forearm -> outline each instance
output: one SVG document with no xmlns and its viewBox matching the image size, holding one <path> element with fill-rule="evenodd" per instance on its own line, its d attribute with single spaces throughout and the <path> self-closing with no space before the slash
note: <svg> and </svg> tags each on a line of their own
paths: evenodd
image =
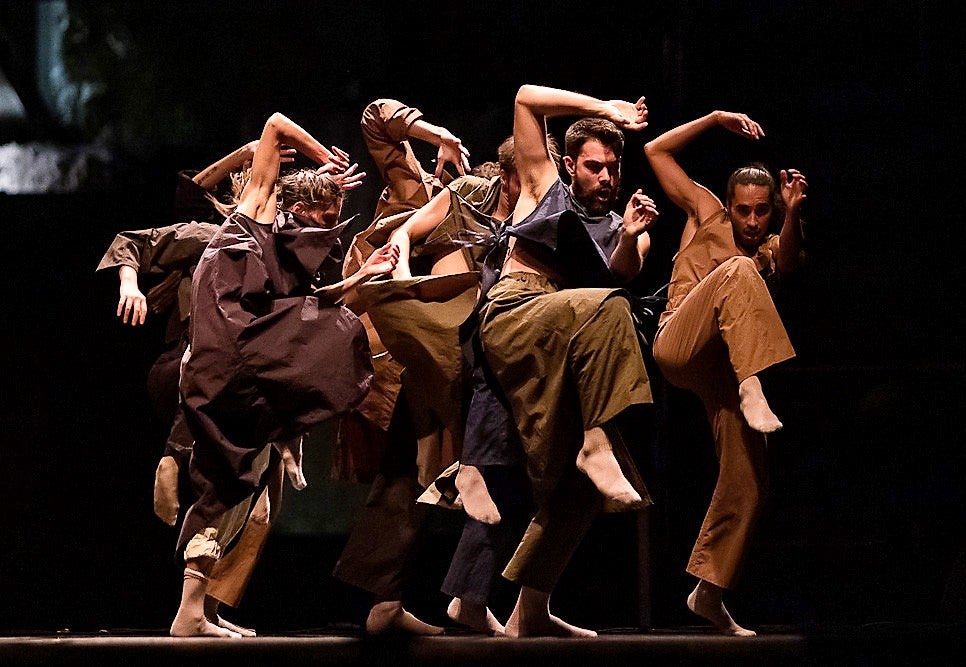
<svg viewBox="0 0 966 667">
<path fill-rule="evenodd" d="M 232 172 L 238 170 L 248 161 L 252 159 L 257 142 L 250 142 L 228 154 L 204 169 L 191 179 L 206 190 L 211 190 Z"/>
<path fill-rule="evenodd" d="M 371 274 L 365 273 L 360 268 L 360 270 L 338 282 L 314 289 L 314 294 L 325 298 L 333 303 L 340 303 L 350 291 L 360 284 L 371 278 Z"/>
<path fill-rule="evenodd" d="M 804 246 L 804 233 L 803 224 L 798 211 L 788 210 L 786 214 L 784 223 L 779 236 L 779 250 L 777 260 L 779 273 L 786 275 L 798 269 L 801 263 L 802 253 Z"/>
<path fill-rule="evenodd" d="M 273 130 L 269 135 L 274 139 L 272 148 L 276 157 L 283 145 L 288 145 L 318 164 L 323 165 L 331 161 L 332 153 L 327 149 L 316 139 L 298 124 L 280 113 L 276 113 L 268 120 Z"/>
<path fill-rule="evenodd" d="M 139 290 L 138 281 L 138 272 L 136 268 L 126 265 L 121 265 L 119 268 L 119 277 L 120 287 L 122 292 L 127 288 L 131 288 L 135 290 Z"/>
<path fill-rule="evenodd" d="M 658 154 L 674 155 L 702 134 L 720 123 L 721 111 L 714 111 L 706 115 L 665 132 L 649 142 L 645 146 L 645 152 L 649 159 Z"/>
<path fill-rule="evenodd" d="M 409 262 L 409 258 L 411 250 L 411 229 L 407 229 L 407 225 L 403 225 L 390 236 L 389 242 L 395 244 L 399 249 L 399 258 L 395 268 L 392 274 L 393 278 L 400 279 L 410 278 L 412 276 Z"/>
<path fill-rule="evenodd" d="M 420 140 L 438 146 L 443 142 L 443 138 L 447 131 L 441 127 L 428 122 L 422 119 L 418 119 L 409 126 L 408 135 L 411 138 Z"/>
<path fill-rule="evenodd" d="M 632 235 L 622 234 L 618 243 L 610 259 L 610 270 L 619 283 L 624 284 L 628 283 L 638 276 L 642 269 L 646 250 L 642 250 L 642 246 L 649 248 L 649 243 Z"/>
<path fill-rule="evenodd" d="M 535 115 L 546 117 L 566 115 L 595 116 L 602 113 L 606 106 L 606 102 L 590 96 L 570 91 L 529 84 L 524 84 L 518 91 L 516 98 L 516 104 L 525 108 Z"/>
</svg>

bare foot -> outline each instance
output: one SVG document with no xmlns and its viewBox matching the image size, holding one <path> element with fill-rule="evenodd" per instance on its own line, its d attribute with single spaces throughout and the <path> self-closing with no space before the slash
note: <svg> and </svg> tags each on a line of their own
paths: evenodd
<svg viewBox="0 0 966 667">
<path fill-rule="evenodd" d="M 523 585 L 520 591 L 517 602 L 505 627 L 506 636 L 517 638 L 522 637 L 594 638 L 598 635 L 595 631 L 578 627 L 565 622 L 549 612 L 549 602 L 550 594 Z"/>
<path fill-rule="evenodd" d="M 186 613 L 180 609 L 170 628 L 170 637 L 212 637 L 241 638 L 241 634 L 229 628 L 219 626 L 209 621 L 203 616 L 199 618 Z"/>
<path fill-rule="evenodd" d="M 580 471 L 588 476 L 604 497 L 607 511 L 627 511 L 641 508 L 644 504 L 642 498 L 625 477 L 615 456 L 610 443 L 602 429 L 598 427 L 585 432 L 584 444 L 577 457 L 576 466 Z"/>
<path fill-rule="evenodd" d="M 483 634 L 494 636 L 503 636 L 506 631 L 486 605 L 464 602 L 459 598 L 453 598 L 447 608 L 447 614 L 450 619 Z"/>
<path fill-rule="evenodd" d="M 480 522 L 492 525 L 501 522 L 501 516 L 489 493 L 484 478 L 477 467 L 469 465 L 460 465 L 455 481 L 455 485 L 459 493 L 464 508 L 468 515 Z"/>
<path fill-rule="evenodd" d="M 388 601 L 375 604 L 372 608 L 366 622 L 366 629 L 369 634 L 377 635 L 391 632 L 415 635 L 433 636 L 443 634 L 444 628 L 428 624 L 420 620 L 404 609 L 400 601 Z"/>
<path fill-rule="evenodd" d="M 255 630 L 239 626 L 221 617 L 218 613 L 218 609 L 220 601 L 210 595 L 206 595 L 204 602 L 204 610 L 205 618 L 211 623 L 219 627 L 224 628 L 236 633 L 242 637 L 252 637 L 256 636 Z"/>
<path fill-rule="evenodd" d="M 224 628 L 236 633 L 242 637 L 253 637 L 257 636 L 256 630 L 239 626 L 217 615 L 215 622 L 217 626 Z"/>
<path fill-rule="evenodd" d="M 762 433 L 770 433 L 780 430 L 783 425 L 770 408 L 764 395 L 759 378 L 753 374 L 739 384 L 739 403 L 742 414 L 751 428 Z"/>
<path fill-rule="evenodd" d="M 303 471 L 302 462 L 302 438 L 300 437 L 290 441 L 275 443 L 276 448 L 279 452 L 287 475 L 292 487 L 296 490 L 302 490 L 308 485 Z"/>
<path fill-rule="evenodd" d="M 708 620 L 723 634 L 731 636 L 748 637 L 756 636 L 756 632 L 739 626 L 733 619 L 723 604 L 722 597 L 723 592 L 721 588 L 701 579 L 687 599 L 687 606 L 692 612 Z"/>
<path fill-rule="evenodd" d="M 163 456 L 160 461 L 155 474 L 153 502 L 155 515 L 165 523 L 172 526 L 176 523 L 179 509 L 178 490 L 179 478 L 179 471 L 177 463 L 172 456 Z"/>
<path fill-rule="evenodd" d="M 505 630 L 505 635 L 512 638 L 531 637 L 591 638 L 597 637 L 597 633 L 592 630 L 578 627 L 568 623 L 549 613 L 535 617 L 531 615 L 520 615 L 515 609 L 506 623 Z"/>
</svg>

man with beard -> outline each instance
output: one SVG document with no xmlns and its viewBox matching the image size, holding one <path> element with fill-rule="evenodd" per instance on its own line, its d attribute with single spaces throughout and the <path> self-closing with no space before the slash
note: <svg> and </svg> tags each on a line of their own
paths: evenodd
<svg viewBox="0 0 966 667">
<path fill-rule="evenodd" d="M 658 214 L 653 201 L 639 190 L 631 196 L 622 218 L 610 210 L 618 194 L 623 137 L 621 129 L 639 130 L 646 126 L 645 102 L 605 101 L 563 90 L 524 84 L 516 96 L 514 111 L 515 162 L 522 189 L 505 240 L 487 258 L 479 315 L 481 345 L 487 363 L 509 403 L 525 454 L 537 512 L 503 575 L 521 586 L 519 597 L 505 628 L 507 636 L 593 637 L 597 633 L 566 623 L 549 612 L 549 598 L 569 559 L 599 511 L 638 510 L 651 502 L 619 436 L 614 420 L 629 406 L 651 403 L 649 382 L 625 293 L 617 287 L 637 276 L 651 245 L 647 230 Z M 567 115 L 584 116 L 567 130 L 564 163 L 572 184 L 562 182 L 547 146 L 546 118 Z"/>
</svg>

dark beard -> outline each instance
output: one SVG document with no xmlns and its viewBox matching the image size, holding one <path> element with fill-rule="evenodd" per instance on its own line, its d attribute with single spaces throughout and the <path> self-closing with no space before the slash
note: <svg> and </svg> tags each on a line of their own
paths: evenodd
<svg viewBox="0 0 966 667">
<path fill-rule="evenodd" d="M 611 189 L 608 198 L 605 202 L 601 202 L 595 195 L 595 193 L 579 189 L 575 183 L 571 185 L 571 191 L 575 200 L 584 210 L 588 215 L 596 217 L 602 216 L 608 214 L 611 210 L 616 199 L 617 193 L 616 189 Z"/>
</svg>

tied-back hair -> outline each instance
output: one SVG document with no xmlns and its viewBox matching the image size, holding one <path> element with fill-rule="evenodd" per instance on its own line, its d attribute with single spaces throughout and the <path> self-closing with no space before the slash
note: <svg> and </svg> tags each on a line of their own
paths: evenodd
<svg viewBox="0 0 966 667">
<path fill-rule="evenodd" d="M 784 219 L 785 206 L 775 178 L 765 164 L 760 162 L 754 162 L 733 171 L 727 182 L 725 206 L 730 209 L 737 185 L 750 185 L 763 186 L 769 189 L 772 208 L 772 230 L 780 227 Z"/>
<path fill-rule="evenodd" d="M 583 118 L 573 123 L 567 130 L 565 136 L 565 151 L 568 156 L 576 160 L 584 144 L 589 140 L 596 140 L 604 146 L 611 149 L 617 158 L 621 158 L 624 145 L 624 136 L 620 129 L 611 121 L 601 118 Z"/>
</svg>

